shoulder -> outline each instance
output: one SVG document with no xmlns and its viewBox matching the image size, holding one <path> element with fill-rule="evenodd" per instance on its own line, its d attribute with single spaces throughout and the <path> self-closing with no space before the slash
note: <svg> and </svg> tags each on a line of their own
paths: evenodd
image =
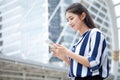
<svg viewBox="0 0 120 80">
<path fill-rule="evenodd" d="M 91 28 L 91 33 L 96 33 L 97 32 L 102 33 L 99 29 L 95 28 L 93 28 L 92 30 Z"/>
<path fill-rule="evenodd" d="M 91 34 L 100 33 L 101 35 L 105 35 L 101 32 L 102 31 L 96 28 L 92 28 L 94 29 L 91 29 Z"/>
<path fill-rule="evenodd" d="M 95 36 L 97 33 L 100 34 L 101 37 L 105 38 L 105 34 L 104 36 L 103 32 L 96 28 L 92 28 L 94 29 L 91 29 L 91 33 L 90 34 L 91 36 Z"/>
</svg>

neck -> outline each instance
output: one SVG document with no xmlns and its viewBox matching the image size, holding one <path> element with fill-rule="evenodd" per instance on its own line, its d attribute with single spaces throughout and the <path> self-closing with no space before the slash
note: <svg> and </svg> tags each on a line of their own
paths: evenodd
<svg viewBox="0 0 120 80">
<path fill-rule="evenodd" d="M 90 28 L 86 26 L 84 26 L 79 30 L 80 34 L 81 35 L 82 35 L 89 30 L 90 30 Z"/>
</svg>

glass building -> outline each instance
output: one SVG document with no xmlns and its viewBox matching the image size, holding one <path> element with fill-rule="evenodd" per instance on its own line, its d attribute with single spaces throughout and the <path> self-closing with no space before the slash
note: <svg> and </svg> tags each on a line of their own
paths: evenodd
<svg viewBox="0 0 120 80">
<path fill-rule="evenodd" d="M 2 55 L 7 57 L 11 57 L 15 59 L 31 60 L 34 61 L 40 62 L 47 63 L 48 55 L 48 46 L 49 45 L 45 44 L 45 41 L 48 37 L 48 4 L 46 0 L 42 1 L 41 0 L 39 1 L 37 0 L 33 2 L 33 0 L 29 0 L 29 4 L 28 5 L 28 0 L 11 0 L 5 0 L 1 1 L 0 9 L 1 13 L 0 15 L 1 23 L 0 21 L 1 29 L 1 44 L 2 46 L 0 47 L 1 49 L 1 53 Z M 43 5 L 38 5 L 41 4 Z M 42 4 L 43 3 L 45 4 Z"/>
</svg>

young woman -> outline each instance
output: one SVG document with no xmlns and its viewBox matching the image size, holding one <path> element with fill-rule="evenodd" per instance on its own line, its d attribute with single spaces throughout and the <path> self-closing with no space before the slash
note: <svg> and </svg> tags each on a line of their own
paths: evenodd
<svg viewBox="0 0 120 80">
<path fill-rule="evenodd" d="M 55 48 L 51 48 L 51 51 L 54 52 L 54 56 L 55 56 L 64 61 L 70 66 L 70 70 L 69 75 L 70 77 L 74 77 L 75 79 L 76 80 L 102 80 L 107 77 L 108 77 L 109 73 L 109 67 L 107 55 L 107 49 L 105 37 L 101 31 L 100 31 L 96 28 L 95 27 L 93 20 L 92 20 L 88 11 L 84 6 L 79 3 L 73 3 L 73 4 L 69 6 L 66 10 L 66 18 L 69 24 L 73 30 L 78 31 L 79 31 L 81 36 L 82 36 L 78 42 L 74 44 L 72 49 L 71 51 L 65 47 L 59 44 L 54 44 Z"/>
</svg>

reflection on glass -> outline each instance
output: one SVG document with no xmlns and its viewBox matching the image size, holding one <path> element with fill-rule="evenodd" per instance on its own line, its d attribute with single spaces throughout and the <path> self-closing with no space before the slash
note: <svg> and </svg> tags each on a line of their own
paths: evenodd
<svg viewBox="0 0 120 80">
<path fill-rule="evenodd" d="M 45 42 L 45 38 L 46 40 L 48 37 L 48 5 L 47 0 L 11 0 L 3 0 L 0 7 L 1 14 L 0 15 L 2 18 L 2 20 L 0 24 L 2 24 L 2 36 L 1 40 L 3 41 L 2 51 L 2 55 L 6 56 L 7 57 L 11 57 L 15 59 L 20 59 L 40 62 L 47 63 L 48 61 L 48 46 Z M 39 5 L 42 4 L 44 5 Z"/>
</svg>

